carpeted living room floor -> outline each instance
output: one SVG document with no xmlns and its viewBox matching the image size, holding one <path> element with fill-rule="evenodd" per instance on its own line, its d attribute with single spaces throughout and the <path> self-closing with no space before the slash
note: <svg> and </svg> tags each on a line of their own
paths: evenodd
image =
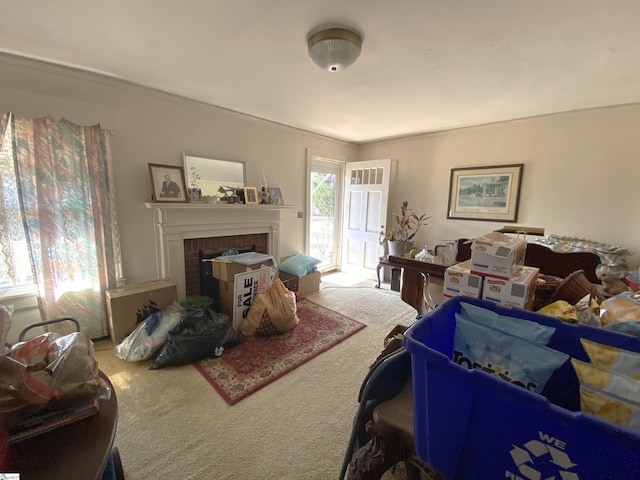
<svg viewBox="0 0 640 480">
<path fill-rule="evenodd" d="M 126 480 L 146 480 L 152 478 L 209 479 L 295 479 L 324 480 L 338 478 L 356 409 L 359 388 L 370 366 L 382 349 L 385 336 L 396 324 L 410 325 L 417 313 L 384 283 L 381 289 L 373 289 L 373 282 L 336 274 L 323 277 L 321 291 L 308 297 L 312 301 L 366 324 L 364 329 L 235 405 L 229 406 L 192 365 L 149 371 L 150 361 L 132 363 L 117 359 L 110 342 L 97 342 L 95 355 L 101 369 L 109 376 L 118 399 L 119 415 L 115 446 L 119 448 Z M 387 472 L 383 479 L 405 480 L 404 469 L 398 468 L 395 473 Z"/>
</svg>

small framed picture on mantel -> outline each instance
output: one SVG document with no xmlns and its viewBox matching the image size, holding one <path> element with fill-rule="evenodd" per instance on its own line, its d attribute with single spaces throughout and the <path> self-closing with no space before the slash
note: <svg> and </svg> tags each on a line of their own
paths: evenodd
<svg viewBox="0 0 640 480">
<path fill-rule="evenodd" d="M 272 205 L 284 206 L 284 203 L 282 195 L 280 188 L 276 187 L 268 187 L 269 197 L 271 206 Z"/>
<path fill-rule="evenodd" d="M 258 204 L 258 200 L 257 187 L 244 186 L 244 190 L 245 204 L 250 205 L 256 205 Z"/>
</svg>

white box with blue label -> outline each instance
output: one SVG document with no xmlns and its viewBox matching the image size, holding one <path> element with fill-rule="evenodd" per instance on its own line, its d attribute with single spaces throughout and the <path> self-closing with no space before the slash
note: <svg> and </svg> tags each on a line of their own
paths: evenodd
<svg viewBox="0 0 640 480">
<path fill-rule="evenodd" d="M 514 308 L 530 309 L 533 304 L 535 294 L 536 282 L 539 272 L 539 267 L 522 266 L 511 278 L 507 280 L 499 278 L 485 277 L 482 298 L 504 306 Z"/>
<path fill-rule="evenodd" d="M 444 277 L 443 293 L 444 297 L 449 298 L 456 296 L 466 296 L 480 299 L 483 286 L 483 277 L 472 273 L 470 260 L 465 261 L 449 267 L 445 270 Z"/>
<path fill-rule="evenodd" d="M 524 263 L 527 243 L 525 239 L 512 237 L 498 232 L 492 232 L 474 239 L 471 246 L 471 272 L 478 275 L 489 276 L 499 278 L 508 279 L 512 277 Z"/>
</svg>

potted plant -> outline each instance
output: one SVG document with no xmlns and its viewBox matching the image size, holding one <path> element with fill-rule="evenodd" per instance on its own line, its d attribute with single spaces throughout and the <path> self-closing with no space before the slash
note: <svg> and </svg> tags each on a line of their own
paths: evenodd
<svg viewBox="0 0 640 480">
<path fill-rule="evenodd" d="M 191 203 L 202 203 L 202 191 L 198 183 L 202 178 L 201 174 L 197 171 L 196 167 L 192 165 L 190 168 L 191 175 L 191 179 L 190 188 L 188 188 L 189 198 Z"/>
<path fill-rule="evenodd" d="M 427 221 L 430 217 L 425 214 L 419 215 L 415 214 L 408 206 L 408 201 L 404 200 L 401 205 L 399 214 L 394 212 L 394 217 L 395 221 L 392 227 L 385 229 L 383 225 L 379 234 L 379 241 L 382 246 L 388 242 L 390 255 L 399 256 L 403 256 L 405 252 L 409 250 L 413 244 L 413 239 L 423 225 L 427 225 Z"/>
</svg>

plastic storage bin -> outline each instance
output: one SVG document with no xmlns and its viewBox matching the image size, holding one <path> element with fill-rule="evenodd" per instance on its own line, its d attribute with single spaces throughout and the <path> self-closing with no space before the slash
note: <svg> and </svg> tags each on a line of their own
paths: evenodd
<svg viewBox="0 0 640 480">
<path fill-rule="evenodd" d="M 569 325 L 550 317 L 519 309 L 508 309 L 486 301 L 465 297 L 455 297 L 446 301 L 435 310 L 417 320 L 405 333 L 404 344 L 411 354 L 414 395 L 415 448 L 420 457 L 435 468 L 449 480 L 494 480 L 501 479 L 524 480 L 635 480 L 640 478 L 640 436 L 579 411 L 579 383 L 569 361 L 552 376 L 542 393 L 553 401 L 478 370 L 469 370 L 452 362 L 455 327 L 455 313 L 460 311 L 460 303 L 465 302 L 484 307 L 498 313 L 517 317 L 556 327 L 556 331 L 548 346 L 585 361 L 589 360 L 580 343 L 580 337 L 639 352 L 640 342 L 637 338 L 590 327 Z"/>
</svg>

